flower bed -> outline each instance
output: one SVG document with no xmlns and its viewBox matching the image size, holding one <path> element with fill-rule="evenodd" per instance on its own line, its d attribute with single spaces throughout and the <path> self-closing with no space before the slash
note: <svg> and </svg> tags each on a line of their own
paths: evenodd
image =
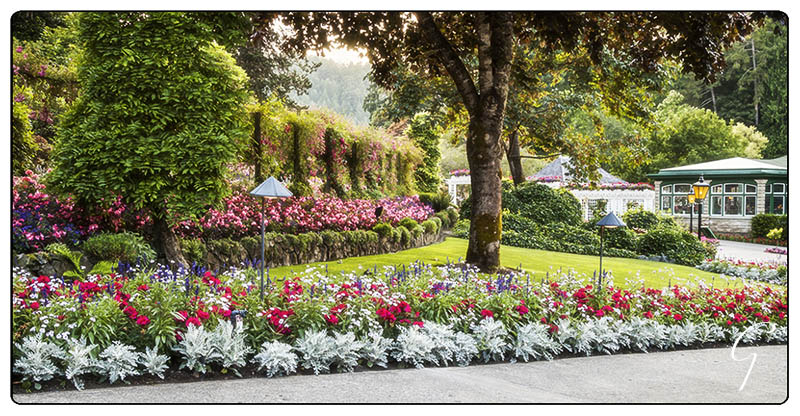
<svg viewBox="0 0 800 416">
<path fill-rule="evenodd" d="M 701 270 L 757 281 L 786 285 L 787 283 L 787 268 L 785 265 L 776 263 L 765 263 L 749 262 L 738 260 L 708 260 L 696 267 Z"/>
<path fill-rule="evenodd" d="M 765 252 L 770 253 L 785 255 L 788 255 L 788 250 L 783 248 L 777 247 L 770 247 L 766 249 L 765 248 Z"/>
<path fill-rule="evenodd" d="M 754 238 L 746 235 L 732 234 L 720 233 L 716 236 L 721 240 L 725 240 L 757 244 L 768 245 L 782 246 L 784 247 L 788 245 L 788 241 L 784 240 L 777 240 L 769 239 L 764 237 L 760 237 Z"/>
<path fill-rule="evenodd" d="M 623 350 L 648 351 L 739 340 L 744 343 L 786 341 L 787 293 L 760 284 L 711 287 L 703 283 L 693 287 L 622 289 L 609 285 L 599 290 L 575 275 L 561 274 L 547 280 L 523 275 L 489 276 L 455 266 L 434 267 L 417 263 L 397 268 L 374 269 L 335 277 L 314 268 L 285 281 L 269 282 L 262 300 L 255 282 L 255 270 L 233 270 L 216 276 L 203 270 L 170 272 L 167 268 L 90 277 L 87 281 L 68 281 L 43 276 L 35 277 L 15 270 L 13 288 L 13 371 L 31 385 L 61 376 L 81 387 L 83 378 L 97 376 L 112 381 L 145 373 L 162 376 L 167 368 L 185 368 L 193 372 L 236 371 L 250 364 L 267 376 L 292 373 L 299 368 L 315 372 L 352 371 L 357 365 L 386 365 L 391 361 L 416 367 L 510 360 L 550 359 L 561 354 L 611 353 Z"/>
<path fill-rule="evenodd" d="M 121 200 L 117 200 L 103 213 L 89 214 L 70 199 L 60 200 L 47 192 L 38 175 L 29 172 L 27 176 L 14 178 L 12 212 L 12 247 L 18 253 L 28 253 L 43 250 L 49 243 L 60 242 L 74 245 L 94 234 L 101 232 L 116 232 L 123 230 L 140 232 L 150 224 L 149 218 L 130 211 Z M 360 199 L 346 200 L 330 197 L 319 198 L 303 197 L 267 201 L 266 212 L 266 222 L 271 231 L 291 233 L 326 231 L 370 230 L 379 220 L 396 226 L 403 218 L 411 218 L 421 223 L 433 215 L 433 209 L 419 200 L 418 196 L 410 196 L 368 200 Z M 176 225 L 176 231 L 180 236 L 210 239 L 252 237 L 260 232 L 261 200 L 249 195 L 247 189 L 239 185 L 234 185 L 233 194 L 222 202 L 220 209 L 211 209 L 197 222 L 186 221 Z M 375 209 L 383 206 L 381 218 L 375 218 Z"/>
</svg>

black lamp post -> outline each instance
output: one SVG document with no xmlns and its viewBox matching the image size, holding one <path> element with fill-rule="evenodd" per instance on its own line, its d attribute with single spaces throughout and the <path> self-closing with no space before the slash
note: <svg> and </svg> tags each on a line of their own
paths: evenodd
<svg viewBox="0 0 800 416">
<path fill-rule="evenodd" d="M 690 215 L 690 219 L 689 223 L 690 227 L 690 234 L 693 233 L 693 212 L 695 205 L 695 198 L 694 194 L 689 194 L 688 197 Z"/>
<path fill-rule="evenodd" d="M 250 192 L 252 196 L 262 197 L 261 239 L 261 252 L 260 275 L 260 293 L 261 299 L 263 299 L 264 281 L 265 244 L 264 240 L 265 232 L 265 203 L 267 198 L 284 198 L 293 196 L 292 192 L 287 189 L 282 183 L 273 177 L 270 177 Z"/>
<path fill-rule="evenodd" d="M 702 214 L 702 208 L 703 210 L 702 202 L 706 197 L 710 188 L 709 183 L 704 181 L 702 173 L 698 181 L 692 185 L 693 188 L 694 198 L 697 203 L 699 208 L 698 213 L 698 239 L 701 240 Z"/>
<path fill-rule="evenodd" d="M 602 285 L 603 277 L 604 275 L 602 266 L 603 252 L 604 229 L 609 228 L 626 227 L 626 224 L 618 217 L 612 212 L 611 212 L 598 221 L 595 225 L 601 228 L 600 229 L 600 274 L 598 282 L 598 290 Z"/>
</svg>

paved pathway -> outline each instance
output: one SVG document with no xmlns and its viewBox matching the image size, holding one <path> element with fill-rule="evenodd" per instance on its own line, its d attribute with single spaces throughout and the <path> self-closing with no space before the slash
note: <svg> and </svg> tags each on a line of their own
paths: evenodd
<svg viewBox="0 0 800 416">
<path fill-rule="evenodd" d="M 263 378 L 104 388 L 91 390 L 25 394 L 12 396 L 19 403 L 334 403 L 459 403 L 539 402 L 558 403 L 604 402 L 619 403 L 730 403 L 739 402 L 762 403 L 781 403 L 787 398 L 788 346 L 738 347 L 733 361 L 730 348 L 610 355 L 560 359 L 549 362 L 509 363 L 441 368 L 377 370 L 344 374 L 304 375 L 270 379 Z M 752 354 L 756 354 L 756 361 L 743 389 L 738 391 L 748 372 Z"/>
<path fill-rule="evenodd" d="M 788 256 L 774 253 L 768 253 L 763 250 L 774 246 L 739 242 L 724 240 L 720 240 L 720 244 L 718 248 L 717 259 L 737 259 L 745 261 L 770 262 L 775 262 L 785 264 Z"/>
</svg>

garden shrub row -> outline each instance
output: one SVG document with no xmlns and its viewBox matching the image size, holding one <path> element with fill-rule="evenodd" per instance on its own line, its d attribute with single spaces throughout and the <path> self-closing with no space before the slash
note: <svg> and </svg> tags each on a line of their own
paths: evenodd
<svg viewBox="0 0 800 416">
<path fill-rule="evenodd" d="M 594 222 L 582 222 L 580 203 L 568 191 L 548 188 L 545 184 L 527 183 L 515 188 L 504 182 L 503 195 L 503 244 L 519 247 L 597 256 L 600 252 L 600 231 Z M 604 254 L 616 257 L 634 258 L 643 256 L 649 258 L 656 256 L 675 263 L 694 266 L 709 257 L 713 258 L 716 251 L 714 244 L 705 244 L 681 228 L 672 218 L 639 208 L 627 211 L 623 216 L 627 228 L 608 229 L 604 231 Z M 469 220 L 462 220 L 453 230 L 455 235 L 462 238 L 468 238 Z M 468 200 L 461 205 L 462 218 L 468 218 L 470 206 Z"/>
</svg>

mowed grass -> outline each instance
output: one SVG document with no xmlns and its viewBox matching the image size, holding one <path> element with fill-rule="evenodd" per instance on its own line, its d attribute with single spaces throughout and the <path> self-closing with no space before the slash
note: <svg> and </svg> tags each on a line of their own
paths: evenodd
<svg viewBox="0 0 800 416">
<path fill-rule="evenodd" d="M 447 238 L 444 242 L 424 247 L 386 254 L 348 258 L 339 261 L 323 262 L 274 268 L 269 271 L 269 275 L 274 278 L 280 278 L 303 271 L 314 266 L 323 268 L 327 265 L 329 274 L 370 269 L 377 266 L 378 270 L 382 270 L 383 266 L 402 266 L 419 260 L 427 264 L 442 265 L 448 261 L 452 263 L 463 261 L 468 245 L 467 239 Z M 675 284 L 702 279 L 709 283 L 716 277 L 715 287 L 723 287 L 729 283 L 720 281 L 718 275 L 685 266 L 634 259 L 603 257 L 603 268 L 614 274 L 615 286 L 630 286 L 626 280 L 643 280 L 646 287 L 660 288 Z M 503 267 L 516 269 L 521 267 L 536 279 L 561 271 L 566 272 L 571 269 L 578 273 L 591 277 L 599 268 L 599 257 L 529 249 L 501 245 L 501 262 Z M 729 286 L 734 287 L 735 282 L 731 282 Z"/>
</svg>

